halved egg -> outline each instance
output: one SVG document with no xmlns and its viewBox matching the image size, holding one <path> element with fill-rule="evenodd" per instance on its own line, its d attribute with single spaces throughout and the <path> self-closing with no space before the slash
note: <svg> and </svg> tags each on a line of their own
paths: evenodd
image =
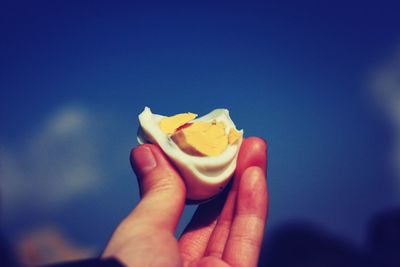
<svg viewBox="0 0 400 267">
<path fill-rule="evenodd" d="M 169 158 L 183 177 L 187 191 L 187 198 L 193 200 L 202 200 L 210 198 L 221 192 L 228 182 L 236 167 L 236 162 L 238 154 L 243 137 L 243 130 L 238 131 L 230 117 L 228 109 L 217 109 L 202 117 L 197 118 L 197 114 L 191 113 L 183 113 L 172 116 L 164 116 L 152 113 L 149 107 L 145 107 L 144 111 L 139 116 L 139 121 L 140 125 L 137 138 L 140 144 L 147 143 L 157 144 Z"/>
</svg>

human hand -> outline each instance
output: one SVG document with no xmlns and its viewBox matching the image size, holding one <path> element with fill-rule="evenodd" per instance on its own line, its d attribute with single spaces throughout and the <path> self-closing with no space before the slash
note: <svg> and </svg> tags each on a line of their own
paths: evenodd
<svg viewBox="0 0 400 267">
<path fill-rule="evenodd" d="M 175 240 L 174 233 L 185 204 L 186 194 L 185 187 L 182 179 L 157 146 L 148 144 L 141 145 L 131 151 L 131 164 L 137 176 L 141 194 L 141 201 L 116 229 L 103 254 L 102 258 L 114 257 L 127 266 L 185 266 L 189 267 L 200 266 L 257 266 L 267 213 L 268 199 L 265 175 L 267 166 L 267 146 L 261 138 L 251 137 L 243 141 L 238 158 L 237 166 L 230 189 L 216 198 L 199 206 L 189 224 L 179 239 Z"/>
</svg>

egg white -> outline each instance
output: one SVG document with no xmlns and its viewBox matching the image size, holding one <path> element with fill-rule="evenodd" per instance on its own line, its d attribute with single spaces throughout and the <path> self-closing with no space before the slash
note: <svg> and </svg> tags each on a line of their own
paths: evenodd
<svg viewBox="0 0 400 267">
<path fill-rule="evenodd" d="M 147 143 L 151 143 L 159 145 L 160 147 L 173 163 L 182 176 L 186 184 L 187 198 L 193 200 L 202 200 L 212 197 L 224 189 L 235 169 L 238 153 L 242 142 L 243 130 L 240 130 L 241 136 L 234 144 L 228 144 L 226 150 L 219 155 L 202 157 L 190 155 L 181 150 L 177 144 L 165 133 L 159 128 L 159 123 L 165 116 L 152 113 L 150 108 L 146 107 L 139 117 L 140 125 L 137 138 L 140 144 Z M 204 116 L 196 119 L 190 122 L 200 121 L 211 122 L 223 122 L 225 126 L 226 135 L 231 128 L 237 129 L 230 117 L 228 109 L 217 109 Z"/>
</svg>

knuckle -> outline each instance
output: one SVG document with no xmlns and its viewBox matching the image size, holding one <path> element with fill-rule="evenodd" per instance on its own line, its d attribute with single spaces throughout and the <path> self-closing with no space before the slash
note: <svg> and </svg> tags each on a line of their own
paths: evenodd
<svg viewBox="0 0 400 267">
<path fill-rule="evenodd" d="M 147 189 L 146 191 L 154 193 L 165 192 L 169 192 L 173 191 L 177 193 L 184 193 L 183 191 L 184 187 L 182 182 L 180 178 L 177 174 L 170 170 L 162 170 L 156 169 L 150 173 L 145 182 L 145 186 Z"/>
<path fill-rule="evenodd" d="M 231 237 L 233 242 L 240 244 L 244 247 L 248 247 L 253 249 L 257 249 L 260 247 L 261 243 L 257 238 L 253 238 L 253 237 L 247 234 L 240 234 L 238 233 L 232 236 Z"/>
</svg>

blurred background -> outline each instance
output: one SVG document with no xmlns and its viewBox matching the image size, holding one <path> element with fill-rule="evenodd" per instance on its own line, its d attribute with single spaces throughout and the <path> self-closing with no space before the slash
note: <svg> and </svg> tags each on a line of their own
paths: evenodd
<svg viewBox="0 0 400 267">
<path fill-rule="evenodd" d="M 167 115 L 190 111 L 201 115 L 220 107 L 228 108 L 237 126 L 244 129 L 246 136 L 261 136 L 269 142 L 269 163 L 268 178 L 270 197 L 269 217 L 260 266 L 287 266 L 295 262 L 297 266 L 354 266 L 378 261 L 377 266 L 390 266 L 399 259 L 400 219 L 400 6 L 397 1 L 273 1 L 236 3 L 215 1 L 174 2 L 74 1 L 16 1 L 0 2 L 0 157 L 1 231 L 3 247 L 12 248 L 16 258 L 28 265 L 97 256 L 104 247 L 115 226 L 138 202 L 138 189 L 128 158 L 130 149 L 136 145 L 137 115 L 148 105 L 155 113 Z M 188 206 L 185 210 L 178 234 L 190 218 L 196 206 Z"/>
</svg>

